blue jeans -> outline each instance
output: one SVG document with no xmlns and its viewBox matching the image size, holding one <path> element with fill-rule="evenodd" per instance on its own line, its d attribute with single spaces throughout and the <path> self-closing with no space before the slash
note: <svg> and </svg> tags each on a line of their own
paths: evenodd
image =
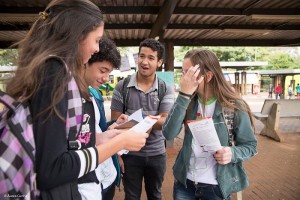
<svg viewBox="0 0 300 200">
<path fill-rule="evenodd" d="M 214 185 L 202 183 L 195 184 L 191 181 L 187 179 L 187 188 L 182 184 L 178 181 L 175 180 L 174 185 L 173 196 L 174 200 L 223 200 L 222 194 L 220 189 L 218 185 Z M 226 200 L 230 200 L 230 196 L 229 195 L 226 199 Z"/>
<path fill-rule="evenodd" d="M 125 172 L 123 175 L 123 182 L 125 194 L 125 200 L 140 200 L 142 189 L 142 182 L 144 177 L 145 188 L 148 200 L 158 200 L 162 199 L 161 194 L 161 188 L 165 173 L 166 169 L 166 153 L 157 156 L 141 157 L 140 156 L 124 155 L 122 156 L 125 168 Z"/>
</svg>

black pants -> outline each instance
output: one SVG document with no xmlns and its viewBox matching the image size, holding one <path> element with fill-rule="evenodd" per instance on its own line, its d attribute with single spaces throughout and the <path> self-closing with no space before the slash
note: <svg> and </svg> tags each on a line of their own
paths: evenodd
<svg viewBox="0 0 300 200">
<path fill-rule="evenodd" d="M 111 185 L 104 189 L 103 190 L 103 186 L 101 184 L 102 190 L 102 200 L 113 200 L 113 198 L 115 194 L 115 183 L 112 183 Z"/>
<path fill-rule="evenodd" d="M 160 155 L 144 157 L 128 155 L 124 155 L 122 156 L 124 163 L 125 168 L 125 172 L 123 175 L 123 182 L 125 193 L 125 200 L 140 200 L 142 189 L 142 182 L 144 178 L 144 180 L 147 197 L 148 200 L 158 200 L 162 199 L 161 194 L 161 188 L 165 173 L 166 169 L 166 153 Z"/>
</svg>

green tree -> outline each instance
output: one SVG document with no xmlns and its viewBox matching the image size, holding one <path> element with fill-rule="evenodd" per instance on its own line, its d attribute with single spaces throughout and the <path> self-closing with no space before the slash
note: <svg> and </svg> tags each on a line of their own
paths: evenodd
<svg viewBox="0 0 300 200">
<path fill-rule="evenodd" d="M 273 69 L 275 70 L 282 69 L 290 69 L 299 68 L 300 66 L 298 63 L 296 63 L 294 58 L 288 54 L 284 53 L 273 53 L 275 54 L 271 54 L 268 58 L 268 66 L 265 68 L 269 69 Z"/>
<path fill-rule="evenodd" d="M 17 56 L 18 54 L 16 49 L 0 49 L 0 65 L 4 65 L 13 66 L 17 64 Z"/>
<path fill-rule="evenodd" d="M 201 47 L 199 48 L 203 48 L 208 49 L 212 51 L 216 54 L 220 61 L 226 61 L 230 62 L 239 61 L 262 61 L 269 55 L 269 51 L 265 48 L 253 47 Z M 181 62 L 186 52 L 190 50 L 198 47 L 177 47 L 174 52 L 176 61 Z"/>
<path fill-rule="evenodd" d="M 199 47 L 186 46 L 182 46 L 180 47 L 175 47 L 174 49 L 174 53 L 175 61 L 178 62 L 182 62 L 185 54 L 190 50 L 197 48 Z"/>
<path fill-rule="evenodd" d="M 297 49 L 290 48 L 267 47 L 199 47 L 204 48 L 209 49 L 214 52 L 215 52 L 220 61 L 234 62 L 235 61 L 268 61 L 269 65 L 265 67 L 255 67 L 255 69 L 287 69 L 300 68 L 300 57 L 299 52 L 297 55 Z M 175 56 L 175 62 L 182 62 L 184 56 L 186 52 L 190 50 L 196 48 L 200 48 L 198 47 L 187 47 L 177 47 L 174 52 Z M 293 55 L 290 55 L 292 51 Z"/>
</svg>

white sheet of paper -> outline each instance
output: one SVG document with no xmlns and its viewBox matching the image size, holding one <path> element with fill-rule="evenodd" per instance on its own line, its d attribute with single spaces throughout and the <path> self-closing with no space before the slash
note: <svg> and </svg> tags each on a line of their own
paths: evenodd
<svg viewBox="0 0 300 200">
<path fill-rule="evenodd" d="M 207 118 L 203 119 L 194 121 L 188 123 L 188 125 L 191 131 L 197 145 L 198 144 L 201 148 L 205 148 L 208 151 L 216 151 L 222 148 L 216 131 L 214 125 L 212 118 Z"/>
<path fill-rule="evenodd" d="M 129 59 L 127 55 L 125 55 L 121 57 L 121 65 L 120 70 L 121 72 L 128 71 L 131 69 Z"/>
<path fill-rule="evenodd" d="M 128 117 L 128 121 L 124 122 L 125 123 L 120 124 L 116 127 L 114 128 L 119 129 L 124 129 L 124 128 L 126 129 L 131 128 L 135 125 L 139 123 L 139 122 L 143 120 L 143 116 L 142 109 L 140 109 L 136 111 L 129 116 Z"/>
<path fill-rule="evenodd" d="M 133 113 L 129 116 L 128 117 L 128 121 L 132 119 L 139 122 L 143 120 L 142 108 L 138 110 Z"/>
<path fill-rule="evenodd" d="M 136 125 L 131 128 L 130 130 L 132 130 L 138 132 L 146 132 L 157 122 L 160 117 L 161 116 L 154 116 L 156 117 L 151 116 L 147 116 Z"/>
<path fill-rule="evenodd" d="M 160 117 L 160 116 L 148 116 L 146 117 L 141 121 L 137 124 L 128 130 L 132 130 L 138 132 L 146 132 L 157 122 Z M 124 149 L 120 151 L 119 150 L 118 155 L 126 154 L 130 151 Z"/>
</svg>

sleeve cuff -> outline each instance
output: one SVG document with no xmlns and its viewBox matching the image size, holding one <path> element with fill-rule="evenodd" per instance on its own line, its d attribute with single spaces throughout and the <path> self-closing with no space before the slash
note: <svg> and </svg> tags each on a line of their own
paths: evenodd
<svg viewBox="0 0 300 200">
<path fill-rule="evenodd" d="M 178 95 L 176 101 L 176 103 L 182 107 L 187 108 L 191 100 L 192 99 L 188 99 L 180 95 Z"/>
<path fill-rule="evenodd" d="M 79 178 L 88 173 L 94 170 L 95 170 L 98 165 L 98 152 L 96 148 L 95 147 L 91 147 L 89 148 L 75 151 L 78 155 L 80 159 L 80 170 L 78 178 Z"/>
</svg>

